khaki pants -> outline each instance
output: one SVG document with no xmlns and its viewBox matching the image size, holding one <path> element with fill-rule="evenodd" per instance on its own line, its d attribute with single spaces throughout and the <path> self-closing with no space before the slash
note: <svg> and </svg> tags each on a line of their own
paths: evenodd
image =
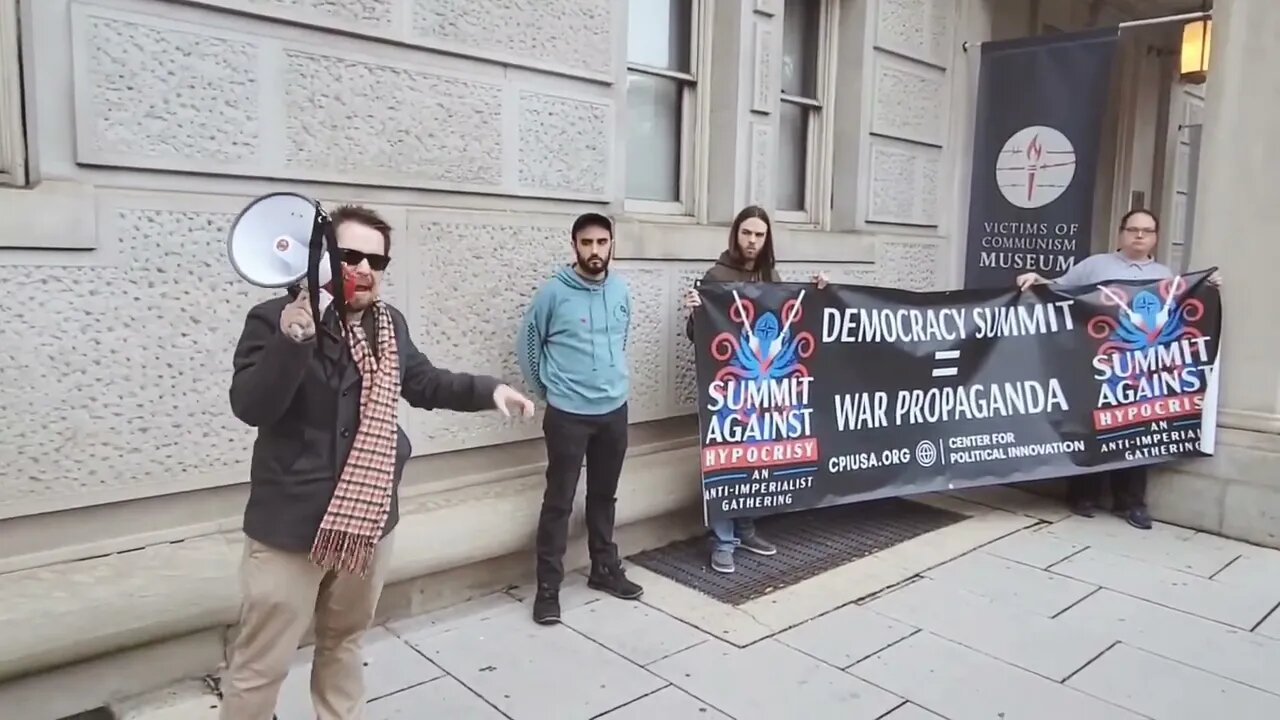
<svg viewBox="0 0 1280 720">
<path fill-rule="evenodd" d="M 296 652 L 313 618 L 315 623 L 315 650 L 311 681 L 312 700 L 319 720 L 360 720 L 365 700 L 361 639 L 372 621 L 390 563 L 394 532 L 379 543 L 367 578 L 324 571 L 310 562 L 307 553 L 282 552 L 247 538 L 241 566 L 242 607 L 238 625 L 239 633 L 229 651 L 229 664 L 223 676 L 220 720 L 272 720 L 280 688 L 287 675 Z"/>
</svg>

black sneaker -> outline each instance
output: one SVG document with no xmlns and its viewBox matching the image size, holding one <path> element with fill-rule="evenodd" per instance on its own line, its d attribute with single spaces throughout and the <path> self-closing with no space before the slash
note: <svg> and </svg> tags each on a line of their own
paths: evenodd
<svg viewBox="0 0 1280 720">
<path fill-rule="evenodd" d="M 1129 510 L 1124 516 L 1125 520 L 1133 527 L 1143 530 L 1149 530 L 1153 528 L 1152 520 L 1148 511 L 1145 507 L 1136 507 Z"/>
<path fill-rule="evenodd" d="M 757 533 L 752 535 L 739 538 L 739 546 L 744 550 L 763 556 L 772 556 L 777 554 L 777 550 L 776 546 L 760 537 Z"/>
<path fill-rule="evenodd" d="M 620 563 L 593 567 L 588 579 L 588 587 L 605 592 L 621 599 L 630 600 L 638 599 L 643 593 L 643 588 L 627 578 Z"/>
<path fill-rule="evenodd" d="M 534 622 L 543 625 L 558 624 L 561 620 L 561 612 L 557 589 L 549 587 L 539 587 L 534 599 L 532 613 Z"/>
</svg>

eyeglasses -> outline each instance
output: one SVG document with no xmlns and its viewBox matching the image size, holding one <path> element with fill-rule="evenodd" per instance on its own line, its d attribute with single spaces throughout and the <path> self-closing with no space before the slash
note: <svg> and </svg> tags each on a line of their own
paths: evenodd
<svg viewBox="0 0 1280 720">
<path fill-rule="evenodd" d="M 1157 232 L 1155 228 L 1127 226 L 1123 228 L 1124 232 L 1133 235 L 1140 235 L 1144 234 L 1153 235 Z"/>
<path fill-rule="evenodd" d="M 344 264 L 351 266 L 357 266 L 363 261 L 367 261 L 371 269 L 375 271 L 380 271 L 385 270 L 390 261 L 389 256 L 378 254 L 371 254 L 352 249 L 341 249 L 341 259 Z"/>
</svg>

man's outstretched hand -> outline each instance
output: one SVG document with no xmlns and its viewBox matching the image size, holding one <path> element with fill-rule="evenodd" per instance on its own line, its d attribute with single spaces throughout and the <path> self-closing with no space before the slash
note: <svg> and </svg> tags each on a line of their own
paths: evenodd
<svg viewBox="0 0 1280 720">
<path fill-rule="evenodd" d="M 511 417 L 514 411 L 518 411 L 525 417 L 533 417 L 535 413 L 535 405 L 532 401 L 508 385 L 502 383 L 494 391 L 493 398 L 495 407 L 506 417 Z"/>
</svg>

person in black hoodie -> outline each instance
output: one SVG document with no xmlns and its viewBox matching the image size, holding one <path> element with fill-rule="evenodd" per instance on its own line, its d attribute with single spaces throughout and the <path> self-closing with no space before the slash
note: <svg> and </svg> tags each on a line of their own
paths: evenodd
<svg viewBox="0 0 1280 720">
<path fill-rule="evenodd" d="M 701 282 L 782 282 L 776 267 L 771 221 L 767 212 L 759 206 L 748 206 L 739 212 L 731 226 L 727 248 L 703 277 Z M 762 556 L 776 555 L 777 548 L 758 534 L 752 518 L 741 517 L 711 524 L 710 531 L 714 539 L 710 561 L 713 570 L 723 573 L 734 573 L 735 567 L 733 555 L 737 547 Z M 694 310 L 702 304 L 696 289 L 690 289 L 685 296 L 684 306 Z M 690 312 L 686 325 L 686 336 L 693 342 L 693 313 Z M 820 290 L 828 284 L 824 274 L 819 273 L 812 278 Z"/>
</svg>

